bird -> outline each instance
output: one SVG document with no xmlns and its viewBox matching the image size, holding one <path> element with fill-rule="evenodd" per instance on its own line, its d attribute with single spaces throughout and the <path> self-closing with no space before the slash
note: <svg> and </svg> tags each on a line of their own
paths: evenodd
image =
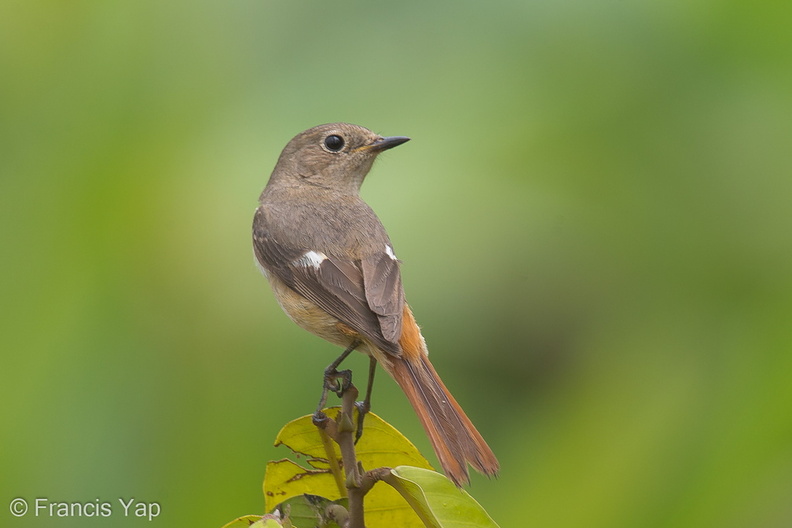
<svg viewBox="0 0 792 528">
<path fill-rule="evenodd" d="M 383 137 L 362 126 L 346 123 L 331 123 L 313 127 L 298 134 L 285 146 L 261 195 L 253 220 L 252 233 L 255 261 L 266 278 L 281 308 L 296 324 L 313 334 L 343 348 L 344 352 L 325 372 L 331 371 L 355 349 L 371 357 L 372 374 L 377 363 L 393 378 L 406 395 L 427 434 L 444 472 L 457 487 L 469 483 L 468 464 L 485 475 L 494 476 L 499 472 L 499 461 L 441 379 L 429 359 L 426 342 L 405 298 L 399 260 L 384 226 L 372 209 L 360 196 L 360 188 L 378 155 L 409 140 L 403 136 Z"/>
</svg>

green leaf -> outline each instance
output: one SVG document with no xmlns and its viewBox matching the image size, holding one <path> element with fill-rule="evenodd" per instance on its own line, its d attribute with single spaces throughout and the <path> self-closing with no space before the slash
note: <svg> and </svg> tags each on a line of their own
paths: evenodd
<svg viewBox="0 0 792 528">
<path fill-rule="evenodd" d="M 312 424 L 312 415 L 307 415 L 288 423 L 277 435 L 275 445 L 285 445 L 293 451 L 298 459 L 304 459 L 304 466 L 287 459 L 268 463 L 263 485 L 266 511 L 272 511 L 278 503 L 303 494 L 318 495 L 334 501 L 346 496 L 345 482 L 341 468 L 341 456 L 337 445 Z M 398 431 L 373 413 L 366 415 L 363 435 L 356 447 L 357 458 L 365 470 L 381 467 L 408 465 L 431 469 L 427 460 L 418 452 L 417 448 Z M 366 523 L 369 528 L 419 525 L 420 521 L 408 503 L 390 486 L 377 485 L 365 496 L 365 509 Z M 338 406 L 324 410 L 328 416 L 335 419 L 339 411 Z"/>
<path fill-rule="evenodd" d="M 399 466 L 390 471 L 393 478 L 385 480 L 405 498 L 428 528 L 497 528 L 499 527 L 480 505 L 465 491 L 457 487 L 445 476 L 436 472 L 419 467 Z"/>
</svg>

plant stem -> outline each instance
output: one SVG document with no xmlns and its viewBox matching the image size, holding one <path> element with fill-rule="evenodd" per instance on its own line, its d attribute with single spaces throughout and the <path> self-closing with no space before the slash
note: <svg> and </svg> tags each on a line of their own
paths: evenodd
<svg viewBox="0 0 792 528">
<path fill-rule="evenodd" d="M 341 411 L 337 417 L 338 427 L 337 441 L 341 452 L 346 478 L 346 486 L 348 495 L 349 517 L 347 528 L 365 528 L 363 509 L 363 499 L 370 486 L 361 487 L 361 476 L 356 457 L 354 439 L 355 428 L 354 423 L 354 416 L 355 402 L 359 393 L 356 387 L 352 383 L 343 393 Z"/>
</svg>

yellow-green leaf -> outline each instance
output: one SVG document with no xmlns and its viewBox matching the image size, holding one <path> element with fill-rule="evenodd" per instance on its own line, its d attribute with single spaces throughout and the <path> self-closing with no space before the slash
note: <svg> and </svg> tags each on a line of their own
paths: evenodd
<svg viewBox="0 0 792 528">
<path fill-rule="evenodd" d="M 475 500 L 465 491 L 457 487 L 445 476 L 436 472 L 422 468 L 405 466 L 399 466 L 390 471 L 393 478 L 386 480 L 410 503 L 427 528 L 498 528 L 497 524 Z"/>
<path fill-rule="evenodd" d="M 247 515 L 238 518 L 222 527 L 223 528 L 283 528 L 282 524 L 270 516 L 252 515 Z"/>
<path fill-rule="evenodd" d="M 305 494 L 317 495 L 333 500 L 345 497 L 344 474 L 333 475 L 332 466 L 341 467 L 341 457 L 337 444 L 325 436 L 325 441 L 312 421 L 312 415 L 307 415 L 288 423 L 278 434 L 275 445 L 286 445 L 301 459 L 306 460 L 303 466 L 288 459 L 268 463 L 263 486 L 267 511 L 272 511 L 276 505 L 292 497 Z M 428 462 L 400 432 L 374 414 L 370 412 L 365 419 L 364 433 L 356 447 L 357 458 L 365 470 L 403 465 L 431 468 Z M 364 503 L 367 527 L 372 528 L 398 526 L 420 526 L 420 521 L 405 500 L 392 487 L 378 484 L 366 495 Z M 324 410 L 328 416 L 335 419 L 339 411 L 338 406 Z"/>
<path fill-rule="evenodd" d="M 272 461 L 267 464 L 263 487 L 265 498 L 265 511 L 272 511 L 276 505 L 292 497 L 299 496 L 307 493 L 333 499 L 341 498 L 333 476 L 328 470 L 318 470 L 303 467 L 288 459 L 284 459 L 277 461 Z"/>
<path fill-rule="evenodd" d="M 284 528 L 285 525 L 281 524 L 280 522 L 274 519 L 270 518 L 265 519 L 263 517 L 262 519 L 253 524 L 248 528 Z"/>
</svg>

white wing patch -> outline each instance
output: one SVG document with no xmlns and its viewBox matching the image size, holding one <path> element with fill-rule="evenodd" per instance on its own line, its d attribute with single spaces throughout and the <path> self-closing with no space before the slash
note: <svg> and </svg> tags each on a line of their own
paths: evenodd
<svg viewBox="0 0 792 528">
<path fill-rule="evenodd" d="M 299 266 L 306 267 L 313 267 L 314 269 L 318 269 L 323 261 L 328 258 L 324 253 L 311 250 L 307 252 L 301 257 L 294 261 L 294 264 Z"/>
<path fill-rule="evenodd" d="M 385 251 L 388 256 L 394 261 L 398 260 L 392 249 L 390 245 L 386 244 L 385 247 Z"/>
</svg>

